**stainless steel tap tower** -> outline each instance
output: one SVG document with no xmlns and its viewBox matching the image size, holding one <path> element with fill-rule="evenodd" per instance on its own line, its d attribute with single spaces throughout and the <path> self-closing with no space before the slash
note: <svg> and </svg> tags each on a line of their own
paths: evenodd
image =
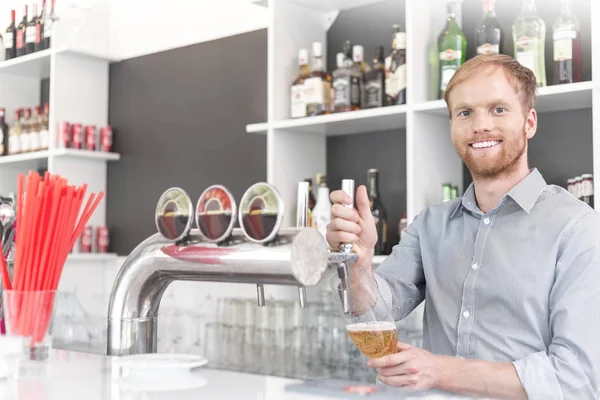
<svg viewBox="0 0 600 400">
<path fill-rule="evenodd" d="M 157 352 L 157 317 L 161 298 L 170 283 L 176 280 L 249 283 L 257 284 L 258 306 L 264 306 L 264 284 L 292 285 L 299 287 L 299 300 L 302 307 L 307 303 L 305 287 L 316 285 L 329 265 L 342 266 L 356 261 L 356 255 L 349 252 L 332 252 L 321 234 L 315 228 L 306 228 L 307 198 L 301 191 L 308 190 L 299 184 L 297 228 L 280 229 L 265 242 L 248 236 L 249 223 L 241 217 L 254 214 L 257 201 L 264 207 L 273 198 L 262 194 L 251 199 L 249 208 L 245 206 L 247 195 L 255 185 L 244 194 L 239 214 L 240 228 L 233 229 L 233 221 L 226 234 L 212 240 L 208 237 L 205 229 L 191 229 L 191 222 L 185 219 L 179 220 L 179 225 L 169 220 L 169 230 L 157 223 L 160 232 L 150 237 L 139 245 L 128 257 L 117 275 L 110 298 L 108 314 L 108 335 L 107 354 L 117 356 Z M 171 218 L 192 217 L 191 201 L 182 189 L 173 188 L 163 194 L 157 208 L 157 219 L 160 209 L 169 211 Z M 199 228 L 205 227 L 198 218 L 199 209 L 206 204 L 205 193 L 215 193 L 212 187 L 205 191 L 198 202 L 196 220 Z M 283 206 L 275 188 L 261 182 L 260 190 L 268 189 L 274 193 L 282 215 Z M 236 214 L 235 200 L 230 212 Z M 221 208 L 223 203 L 222 197 L 218 200 Z"/>
</svg>

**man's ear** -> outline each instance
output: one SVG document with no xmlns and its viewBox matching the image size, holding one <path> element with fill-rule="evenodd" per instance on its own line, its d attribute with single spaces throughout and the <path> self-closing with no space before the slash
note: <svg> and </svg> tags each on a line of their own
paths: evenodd
<svg viewBox="0 0 600 400">
<path fill-rule="evenodd" d="M 529 139 L 533 138 L 536 133 L 537 129 L 537 114 L 536 110 L 532 108 L 533 109 L 530 109 L 527 115 L 525 125 L 525 130 L 527 138 L 528 139 Z"/>
</svg>

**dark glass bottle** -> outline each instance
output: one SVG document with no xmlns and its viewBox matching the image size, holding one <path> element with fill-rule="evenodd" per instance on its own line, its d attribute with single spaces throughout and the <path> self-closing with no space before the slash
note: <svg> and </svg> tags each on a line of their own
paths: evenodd
<svg viewBox="0 0 600 400">
<path fill-rule="evenodd" d="M 385 78 L 384 51 L 383 46 L 379 46 L 377 51 L 374 56 L 373 65 L 366 75 L 366 80 L 364 90 L 364 108 L 375 108 L 385 106 L 386 96 Z"/>
<path fill-rule="evenodd" d="M 316 200 L 313 193 L 313 187 L 312 180 L 311 178 L 307 178 L 303 181 L 308 182 L 309 186 L 308 210 L 308 226 L 311 227 L 313 226 L 312 219 L 312 212 L 316 204 Z"/>
<path fill-rule="evenodd" d="M 8 155 L 8 140 L 9 136 L 8 127 L 5 122 L 5 108 L 0 108 L 0 156 Z"/>
<path fill-rule="evenodd" d="M 5 56 L 5 60 L 9 60 L 16 57 L 16 35 L 15 14 L 15 10 L 11 10 L 11 22 L 6 31 L 4 38 Z"/>
<path fill-rule="evenodd" d="M 33 4 L 32 16 L 27 24 L 26 33 L 26 39 L 25 50 L 26 54 L 30 54 L 35 52 L 35 45 L 37 33 L 37 21 L 38 17 L 37 12 L 37 4 Z"/>
<path fill-rule="evenodd" d="M 387 254 L 387 227 L 388 223 L 386 210 L 381 200 L 378 181 L 379 173 L 377 169 L 370 169 L 368 172 L 368 192 L 371 211 L 375 222 L 378 239 L 375 249 L 375 255 L 382 255 Z"/>
<path fill-rule="evenodd" d="M 16 52 L 17 57 L 22 56 L 26 54 L 25 41 L 25 37 L 28 23 L 27 19 L 28 13 L 28 7 L 26 4 L 24 7 L 24 13 L 23 18 L 19 24 L 16 30 Z"/>
<path fill-rule="evenodd" d="M 561 0 L 561 13 L 559 18 L 553 25 L 554 84 L 561 84 L 572 83 L 581 81 L 581 45 L 580 22 L 574 14 L 571 8 L 571 0 Z"/>
<path fill-rule="evenodd" d="M 484 15 L 479 25 L 476 30 L 476 37 L 477 55 L 499 54 L 502 50 L 504 35 L 503 31 L 496 17 L 495 8 L 495 0 L 483 0 L 484 8 Z"/>
</svg>

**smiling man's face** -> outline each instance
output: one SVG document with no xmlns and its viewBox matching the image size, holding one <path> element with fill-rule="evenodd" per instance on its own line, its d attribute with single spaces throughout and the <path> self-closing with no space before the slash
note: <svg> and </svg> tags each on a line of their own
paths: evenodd
<svg viewBox="0 0 600 400">
<path fill-rule="evenodd" d="M 456 85 L 449 95 L 452 140 L 459 155 L 463 160 L 475 178 L 488 179 L 508 175 L 517 170 L 520 164 L 526 161 L 527 140 L 535 135 L 536 119 L 535 110 L 524 111 L 518 94 L 502 68 L 497 66 L 486 66 L 462 82 Z"/>
</svg>

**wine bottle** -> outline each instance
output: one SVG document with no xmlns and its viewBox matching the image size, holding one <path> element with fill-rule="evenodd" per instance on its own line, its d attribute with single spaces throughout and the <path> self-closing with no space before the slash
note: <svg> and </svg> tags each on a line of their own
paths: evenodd
<svg viewBox="0 0 600 400">
<path fill-rule="evenodd" d="M 368 172 L 368 195 L 370 204 L 371 212 L 375 222 L 378 239 L 375 248 L 375 255 L 382 255 L 387 254 L 387 229 L 388 223 L 386 210 L 381 200 L 379 188 L 379 171 L 376 169 L 370 169 Z"/>
<path fill-rule="evenodd" d="M 28 7 L 26 4 L 24 7 L 24 13 L 23 18 L 19 24 L 16 31 L 16 52 L 17 57 L 22 56 L 26 54 L 25 41 L 25 37 L 28 23 L 27 19 L 28 15 Z"/>
<path fill-rule="evenodd" d="M 12 59 L 16 57 L 16 37 L 15 14 L 15 10 L 11 10 L 11 22 L 6 30 L 4 38 L 5 55 L 5 59 L 8 60 Z"/>
</svg>

